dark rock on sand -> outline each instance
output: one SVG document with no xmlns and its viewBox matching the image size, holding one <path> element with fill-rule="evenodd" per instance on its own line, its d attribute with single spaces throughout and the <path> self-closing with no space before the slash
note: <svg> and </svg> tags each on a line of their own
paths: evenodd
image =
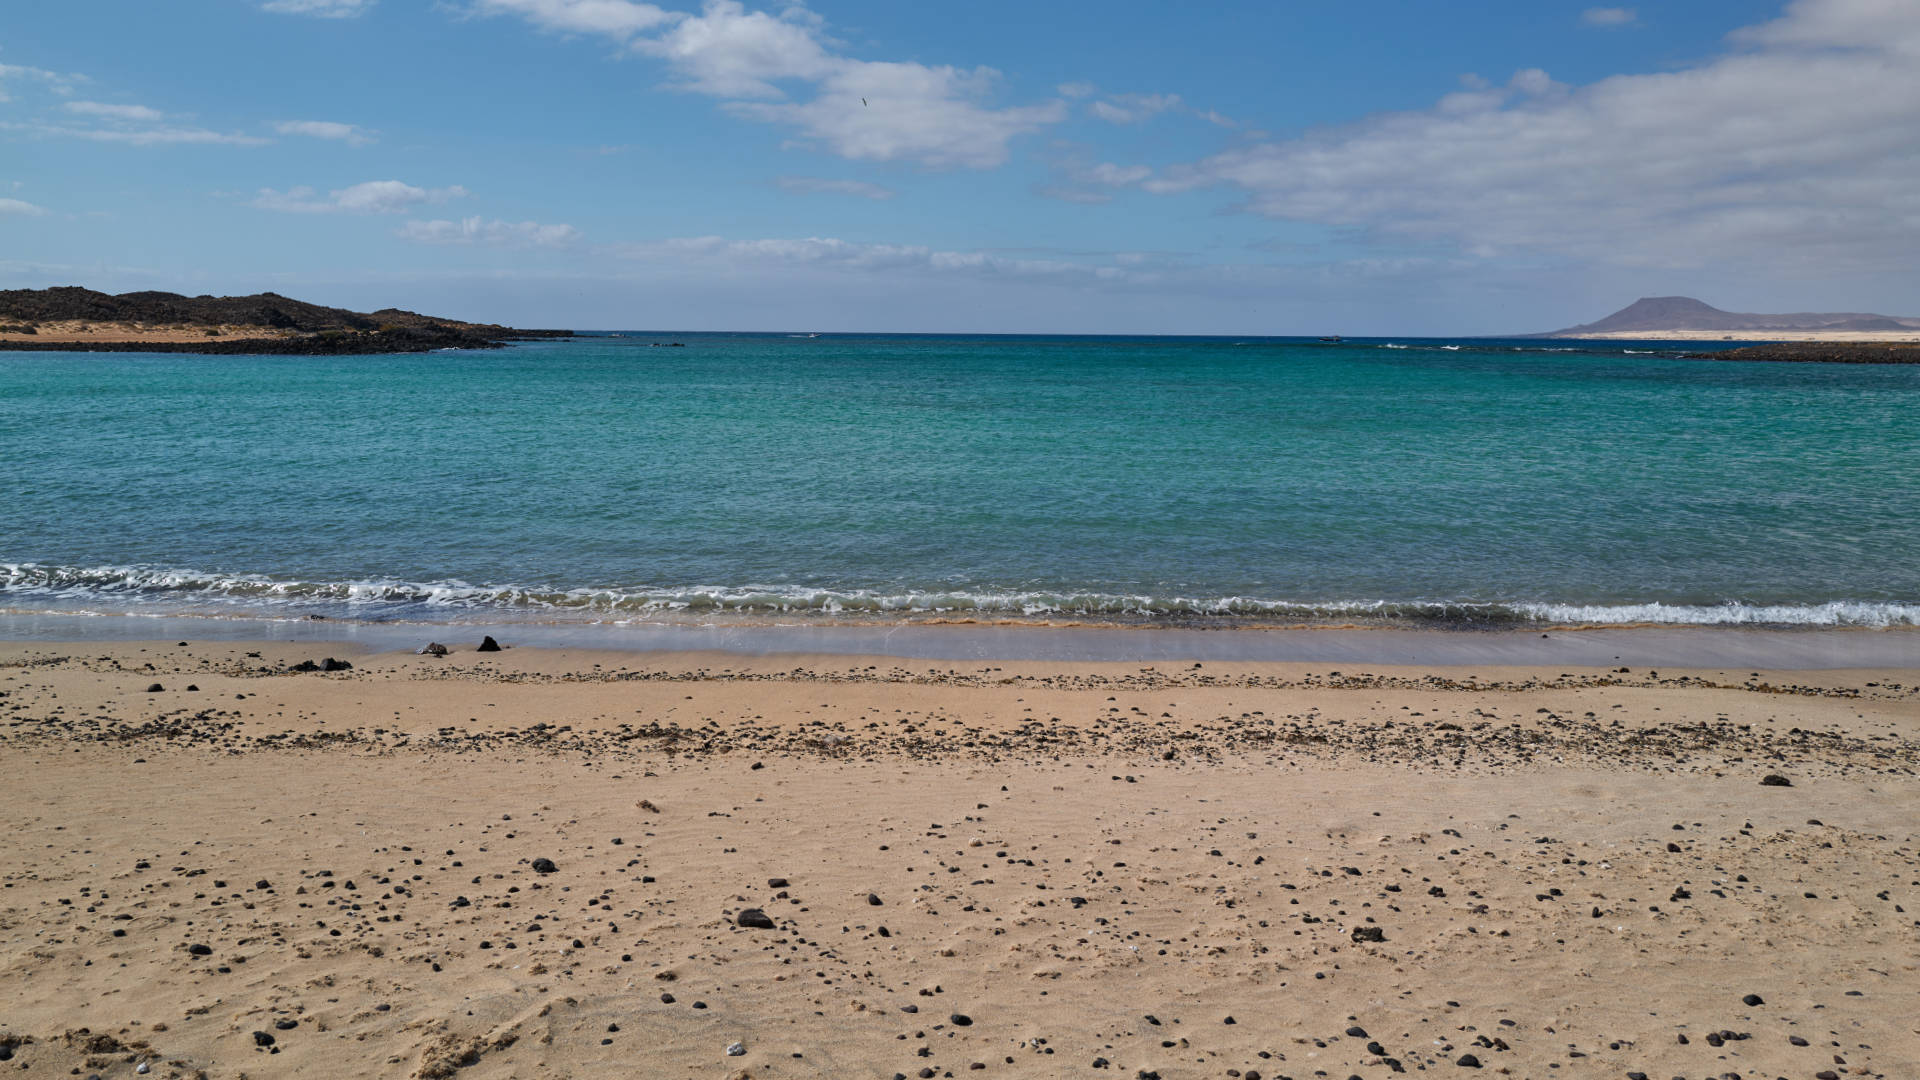
<svg viewBox="0 0 1920 1080">
<path fill-rule="evenodd" d="M 557 866 L 552 860 L 543 857 L 534 859 L 531 864 L 534 871 L 540 874 L 550 874 L 557 871 Z"/>
<path fill-rule="evenodd" d="M 1760 782 L 1762 786 L 1781 787 L 1789 787 L 1793 786 L 1791 780 L 1779 774 L 1769 774 L 1763 778 Z"/>
<path fill-rule="evenodd" d="M 489 635 L 483 637 L 482 641 L 475 651 L 479 652 L 496 652 L 501 651 L 501 647 L 493 637 Z"/>
<path fill-rule="evenodd" d="M 257 1047 L 268 1047 L 274 1045 L 276 1039 L 271 1033 L 263 1031 L 256 1031 L 251 1034 L 255 1044 Z"/>
<path fill-rule="evenodd" d="M 762 909 L 754 908 L 748 908 L 741 911 L 736 917 L 736 924 L 742 928 L 775 929 L 775 923 Z"/>
<path fill-rule="evenodd" d="M 1764 999 L 1759 995 L 1749 993 L 1742 998 L 1743 1004 L 1750 1006 L 1759 1006 L 1764 1004 Z"/>
</svg>

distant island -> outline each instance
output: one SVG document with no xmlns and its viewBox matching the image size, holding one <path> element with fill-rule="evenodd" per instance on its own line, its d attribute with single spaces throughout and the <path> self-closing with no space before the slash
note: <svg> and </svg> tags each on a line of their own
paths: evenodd
<svg viewBox="0 0 1920 1080">
<path fill-rule="evenodd" d="M 1754 341 L 1768 344 L 1690 354 L 1693 358 L 1726 360 L 1885 364 L 1920 364 L 1920 318 L 1888 316 L 1868 313 L 1819 313 L 1755 314 L 1723 311 L 1691 297 L 1646 297 L 1598 321 L 1533 337 L 1569 339 L 1692 341 Z"/>
<path fill-rule="evenodd" d="M 1644 298 L 1598 321 L 1536 336 L 1549 338 L 1857 342 L 1920 342 L 1920 318 L 1887 316 L 1867 313 L 1821 313 L 1755 314 L 1723 311 L 1694 298 L 1673 296 Z"/>
<path fill-rule="evenodd" d="M 495 349 L 514 339 L 571 337 L 571 331 L 522 329 L 433 317 L 393 308 L 364 313 L 301 302 L 270 292 L 238 297 L 187 296 L 154 290 L 113 295 L 72 285 L 38 290 L 0 290 L 0 351 L 83 351 L 325 355 L 428 352 L 443 349 Z"/>
</svg>

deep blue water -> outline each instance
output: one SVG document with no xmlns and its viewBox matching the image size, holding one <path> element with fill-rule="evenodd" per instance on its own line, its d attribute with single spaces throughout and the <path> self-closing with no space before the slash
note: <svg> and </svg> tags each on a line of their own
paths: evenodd
<svg viewBox="0 0 1920 1080">
<path fill-rule="evenodd" d="M 721 608 L 763 614 L 920 611 L 1202 619 L 1223 615 L 1462 622 L 1631 621 L 1917 624 L 1920 611 L 1920 367 L 1750 363 L 1680 359 L 1652 345 L 1570 352 L 1565 342 L 1354 342 L 1341 345 L 1235 339 L 709 335 L 631 335 L 422 356 L 296 357 L 0 352 L 0 607 L 114 610 L 278 610 L 358 617 L 706 617 Z"/>
</svg>

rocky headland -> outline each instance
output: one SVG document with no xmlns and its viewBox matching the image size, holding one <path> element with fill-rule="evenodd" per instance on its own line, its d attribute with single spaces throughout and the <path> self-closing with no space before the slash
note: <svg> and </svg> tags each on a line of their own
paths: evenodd
<svg viewBox="0 0 1920 1080">
<path fill-rule="evenodd" d="M 241 297 L 187 296 L 154 290 L 114 295 L 68 285 L 40 290 L 0 290 L 0 350 L 29 351 L 150 352 L 322 355 L 425 352 L 438 350 L 496 348 L 511 340 L 572 336 L 567 330 L 533 330 L 439 318 L 394 308 L 365 313 L 307 303 L 270 292 Z"/>
</svg>

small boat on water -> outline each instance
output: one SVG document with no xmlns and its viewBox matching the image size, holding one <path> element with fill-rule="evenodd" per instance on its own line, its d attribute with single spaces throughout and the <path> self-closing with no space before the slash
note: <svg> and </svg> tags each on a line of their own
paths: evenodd
<svg viewBox="0 0 1920 1080">
<path fill-rule="evenodd" d="M 1332 335 L 1330 336 L 1323 336 L 1318 339 L 1320 343 L 1343 343 L 1343 338 L 1338 335 Z"/>
</svg>

